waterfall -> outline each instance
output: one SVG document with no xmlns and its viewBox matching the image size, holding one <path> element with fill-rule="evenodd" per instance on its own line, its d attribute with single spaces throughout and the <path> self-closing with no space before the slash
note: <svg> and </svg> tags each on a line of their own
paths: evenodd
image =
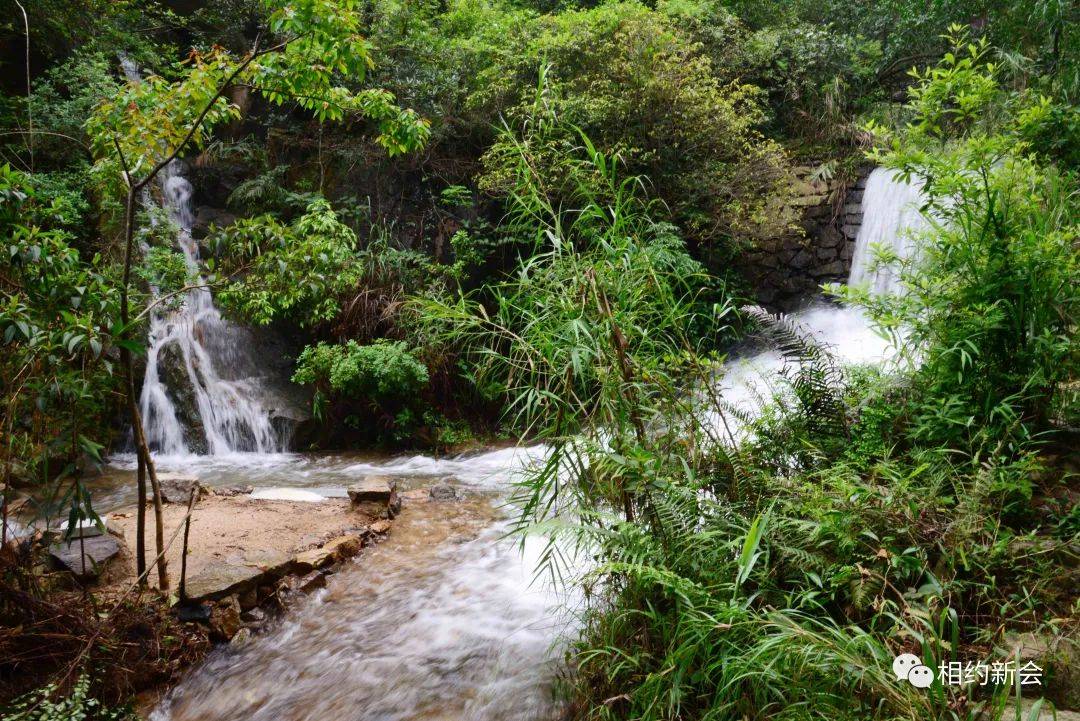
<svg viewBox="0 0 1080 721">
<path fill-rule="evenodd" d="M 899 259 L 908 259 L 912 255 L 917 232 L 928 225 L 920 210 L 922 185 L 905 183 L 894 179 L 894 171 L 883 168 L 875 168 L 867 179 L 861 205 L 862 221 L 856 240 L 856 246 L 847 285 L 856 286 L 868 285 L 871 292 L 876 295 L 894 294 L 899 290 L 896 268 L 889 265 L 874 266 L 875 247 L 889 248 Z"/>
<path fill-rule="evenodd" d="M 192 206 L 193 187 L 182 174 L 183 164 L 174 160 L 160 173 L 163 204 L 178 230 L 175 243 L 181 252 L 195 286 L 187 291 L 179 309 L 154 313 L 151 318 L 146 368 L 140 402 L 148 443 L 158 452 L 170 455 L 183 455 L 190 451 L 191 434 L 198 429 L 186 429 L 178 416 L 177 399 L 183 396 L 196 413 L 203 437 L 196 442 L 197 449 L 213 455 L 238 451 L 275 452 L 283 450 L 284 440 L 272 423 L 270 411 L 262 404 L 263 391 L 259 377 L 249 374 L 257 362 L 246 354 L 251 345 L 245 332 L 222 318 L 200 273 L 198 246 L 190 235 L 194 217 Z M 163 379 L 163 362 L 167 358 L 173 365 L 169 378 Z"/>
<path fill-rule="evenodd" d="M 253 355 L 251 333 L 223 319 L 201 274 L 198 246 L 190 234 L 194 224 L 193 187 L 183 173 L 185 164 L 175 159 L 159 173 L 162 204 L 177 229 L 175 244 L 184 256 L 191 287 L 186 291 L 178 309 L 156 309 L 151 313 L 146 364 L 139 405 L 150 449 L 162 454 L 183 456 L 193 452 L 217 455 L 240 451 L 268 453 L 285 450 L 286 433 L 272 424 L 271 411 L 262 401 L 267 395 L 258 372 L 262 364 Z M 138 67 L 130 58 L 120 56 L 121 69 L 130 82 L 142 81 Z M 142 200 L 149 207 L 150 199 L 147 193 Z M 151 292 L 159 300 L 156 287 Z"/>
<path fill-rule="evenodd" d="M 877 167 L 868 177 L 861 203 L 862 219 L 848 281 L 849 286 L 867 285 L 873 295 L 895 294 L 901 291 L 896 265 L 875 263 L 876 248 L 887 249 L 899 258 L 909 259 L 916 252 L 917 233 L 928 225 L 920 211 L 920 186 L 896 180 L 894 171 Z M 861 309 L 833 304 L 819 304 L 795 314 L 791 317 L 811 336 L 843 363 L 885 363 L 892 354 L 890 343 L 876 333 Z M 775 380 L 787 361 L 775 350 L 771 349 L 728 361 L 718 389 L 722 400 L 742 414 L 754 416 L 776 387 Z M 710 412 L 708 422 L 726 435 L 724 420 Z M 728 419 L 728 426 L 737 437 L 742 435 L 741 423 Z"/>
</svg>

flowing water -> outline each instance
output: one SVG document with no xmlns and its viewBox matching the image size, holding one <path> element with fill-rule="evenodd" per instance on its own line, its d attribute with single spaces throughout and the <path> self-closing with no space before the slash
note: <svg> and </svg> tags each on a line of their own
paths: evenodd
<svg viewBox="0 0 1080 721">
<path fill-rule="evenodd" d="M 175 243 L 182 254 L 194 286 L 187 291 L 178 309 L 153 313 L 151 320 L 145 373 L 140 400 L 141 410 L 148 442 L 155 451 L 170 455 L 185 455 L 189 450 L 193 429 L 181 422 L 177 407 L 178 392 L 187 394 L 197 412 L 202 436 L 195 441 L 203 451 L 212 455 L 244 451 L 270 453 L 284 450 L 287 434 L 272 423 L 271 410 L 262 403 L 266 395 L 245 330 L 223 319 L 200 273 L 198 247 L 190 234 L 194 219 L 192 207 L 193 187 L 181 173 L 182 163 L 174 161 L 161 172 L 161 188 L 165 206 L 178 230 Z M 172 362 L 170 384 L 163 380 L 163 361 L 168 357 Z"/>
<path fill-rule="evenodd" d="M 175 159 L 159 172 L 162 205 L 176 229 L 175 246 L 182 253 L 188 272 L 189 286 L 176 309 L 162 302 L 151 312 L 146 364 L 139 405 L 147 440 L 153 451 L 180 457 L 194 451 L 213 455 L 244 451 L 267 453 L 284 451 L 288 438 L 289 423 L 283 419 L 275 426 L 273 394 L 264 386 L 259 359 L 255 357 L 249 331 L 222 318 L 200 269 L 198 246 L 191 234 L 195 218 L 192 201 L 194 189 L 183 173 L 185 164 Z M 129 82 L 141 83 L 141 73 L 131 58 L 120 56 L 121 67 Z M 150 207 L 149 193 L 142 201 Z"/>
<path fill-rule="evenodd" d="M 181 470 L 211 485 L 251 484 L 269 498 L 287 491 L 337 495 L 356 478 L 370 472 L 396 475 L 406 488 L 427 486 L 438 480 L 456 485 L 465 498 L 455 503 L 408 503 L 387 541 L 366 551 L 333 576 L 327 587 L 287 612 L 281 620 L 242 646 L 219 648 L 166 696 L 152 713 L 152 721 L 414 721 L 423 720 L 528 721 L 557 718 L 559 711 L 550 689 L 561 648 L 556 641 L 573 631 L 574 598 L 560 598 L 553 589 L 531 582 L 538 551 L 531 540 L 521 548 L 503 539 L 509 511 L 502 504 L 517 471 L 544 458 L 544 448 L 507 449 L 473 456 L 439 460 L 419 456 L 386 460 L 347 454 L 292 454 L 279 452 L 282 444 L 262 422 L 258 385 L 222 380 L 222 340 L 230 336 L 206 290 L 192 290 L 181 309 L 154 319 L 143 404 L 157 450 L 160 470 Z M 919 227 L 910 208 L 919 191 L 892 180 L 886 171 L 874 171 L 867 185 L 851 283 L 869 283 L 875 292 L 896 291 L 895 276 L 870 264 L 872 243 L 910 254 L 907 229 Z M 873 333 L 860 311 L 821 305 L 798 314 L 798 322 L 847 362 L 878 362 L 887 357 L 887 342 Z M 211 455 L 185 456 L 184 430 L 170 404 L 170 390 L 157 373 L 157 358 L 169 343 L 180 349 L 188 378 L 200 395 L 198 405 Z M 730 364 L 720 386 L 726 401 L 752 410 L 785 362 L 776 352 L 766 351 Z M 132 457 L 121 457 L 114 474 L 101 482 L 94 495 L 105 508 L 131 502 Z M 162 186 L 171 214 L 182 229 L 190 228 L 190 185 L 173 171 Z M 185 229 L 176 240 L 192 268 L 197 268 L 197 249 Z"/>
<path fill-rule="evenodd" d="M 160 469 L 191 472 L 210 485 L 249 483 L 271 495 L 282 487 L 337 496 L 354 479 L 373 472 L 397 477 L 404 488 L 428 486 L 437 481 L 454 485 L 463 499 L 447 503 L 408 501 L 387 541 L 370 548 L 331 577 L 328 586 L 289 611 L 282 620 L 241 647 L 221 647 L 167 696 L 151 714 L 152 721 L 318 721 L 447 719 L 485 721 L 536 721 L 555 718 L 559 710 L 550 690 L 561 648 L 554 643 L 573 622 L 567 610 L 576 604 L 532 577 L 539 554 L 539 540 L 529 540 L 523 548 L 504 538 L 508 523 L 501 499 L 518 472 L 545 457 L 543 447 L 506 449 L 471 456 L 440 460 L 419 456 L 382 460 L 347 455 L 253 454 L 161 460 Z M 94 490 L 103 504 L 117 506 L 128 501 L 133 459 L 124 457 L 121 470 Z"/>
<path fill-rule="evenodd" d="M 853 260 L 848 280 L 848 285 L 868 288 L 874 296 L 902 292 L 896 263 L 877 263 L 878 250 L 899 259 L 910 259 L 916 251 L 918 233 L 927 226 L 919 210 L 921 199 L 919 186 L 896 180 L 893 171 L 877 167 L 868 176 L 861 204 L 862 222 L 856 239 Z M 862 310 L 835 304 L 818 304 L 790 316 L 804 332 L 826 348 L 843 364 L 887 363 L 892 353 L 890 342 L 875 331 Z M 777 351 L 769 349 L 729 361 L 720 384 L 720 394 L 725 401 L 742 412 L 753 416 L 778 387 L 777 383 L 786 361 Z M 721 425 L 720 418 L 711 420 L 715 427 Z"/>
</svg>

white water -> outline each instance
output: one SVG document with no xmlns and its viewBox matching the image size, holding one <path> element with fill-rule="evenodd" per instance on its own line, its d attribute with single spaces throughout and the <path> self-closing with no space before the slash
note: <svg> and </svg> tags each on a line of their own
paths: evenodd
<svg viewBox="0 0 1080 721">
<path fill-rule="evenodd" d="M 149 717 L 154 721 L 323 721 L 329 719 L 395 721 L 545 721 L 558 716 L 550 688 L 561 649 L 554 641 L 565 636 L 573 617 L 564 611 L 577 601 L 532 578 L 543 547 L 542 539 L 527 539 L 523 549 L 506 537 L 507 519 L 498 505 L 506 488 L 529 465 L 544 457 L 544 447 L 506 449 L 449 459 L 414 456 L 388 460 L 360 460 L 346 456 L 308 456 L 297 454 L 251 456 L 257 467 L 254 478 L 235 460 L 200 458 L 193 467 L 203 481 L 215 486 L 247 480 L 264 489 L 290 485 L 330 495 L 356 478 L 372 472 L 396 477 L 403 488 L 428 486 L 437 481 L 454 485 L 464 499 L 444 504 L 411 499 L 387 539 L 332 576 L 327 588 L 295 606 L 277 623 L 241 647 L 221 647 L 171 691 Z"/>
<path fill-rule="evenodd" d="M 140 401 L 146 435 L 151 448 L 165 455 L 185 455 L 189 450 L 184 428 L 174 402 L 177 389 L 169 389 L 162 378 L 162 352 L 169 348 L 176 354 L 184 376 L 181 380 L 193 396 L 205 441 L 204 451 L 212 455 L 244 451 L 270 453 L 284 450 L 285 438 L 272 424 L 270 411 L 262 402 L 264 393 L 260 379 L 247 370 L 256 363 L 247 354 L 247 336 L 221 316 L 200 273 L 198 247 L 190 235 L 193 223 L 192 186 L 181 173 L 182 164 L 175 160 L 160 173 L 163 203 L 171 219 L 179 229 L 175 242 L 183 257 L 195 286 L 187 291 L 179 308 L 154 313 L 151 319 L 146 369 Z"/>
<path fill-rule="evenodd" d="M 863 215 L 848 281 L 850 286 L 866 286 L 875 295 L 895 294 L 900 291 L 896 264 L 879 265 L 875 261 L 876 249 L 886 249 L 900 261 L 910 259 L 915 251 L 918 232 L 928 225 L 920 210 L 922 201 L 919 183 L 908 184 L 893 179 L 893 171 L 877 167 L 868 177 L 862 201 Z"/>
<path fill-rule="evenodd" d="M 214 455 L 243 451 L 270 453 L 285 450 L 285 432 L 272 426 L 270 410 L 261 402 L 265 395 L 260 378 L 251 370 L 260 364 L 251 356 L 250 339 L 241 329 L 222 319 L 201 274 L 198 247 L 190 234 L 195 220 L 192 203 L 193 187 L 183 175 L 183 163 L 175 159 L 159 173 L 162 204 L 177 229 L 175 245 L 182 252 L 193 286 L 184 295 L 178 309 L 161 306 L 151 313 L 146 367 L 140 398 L 140 410 L 148 443 L 156 453 L 174 456 L 188 456 L 190 437 L 180 417 L 175 403 L 178 393 L 191 393 L 204 437 L 197 450 Z M 176 352 L 183 378 L 170 378 L 169 383 L 186 385 L 186 389 L 170 388 L 163 378 L 162 355 L 167 349 Z M 130 58 L 120 55 L 121 69 L 131 83 L 141 82 L 140 70 Z"/>
<path fill-rule="evenodd" d="M 242 647 L 222 647 L 172 691 L 151 715 L 152 721 L 225 720 L 321 721 L 325 719 L 519 721 L 554 719 L 560 711 L 548 693 L 560 649 L 554 642 L 574 628 L 557 610 L 575 603 L 531 582 L 542 541 L 529 538 L 522 553 L 502 537 L 507 523 L 494 508 L 522 468 L 544 458 L 544 447 L 504 449 L 477 456 L 443 459 L 415 456 L 386 461 L 279 453 L 159 458 L 159 468 L 192 472 L 211 485 L 242 483 L 257 487 L 256 495 L 339 495 L 352 480 L 370 473 L 395 475 L 407 487 L 428 485 L 448 475 L 467 500 L 450 504 L 409 503 L 389 539 L 331 578 L 329 587 L 290 611 L 283 620 Z M 836 306 L 820 306 L 798 314 L 798 321 L 846 362 L 880 362 L 888 357 L 888 343 L 874 333 L 860 311 Z M 912 191 L 875 170 L 863 199 L 864 227 L 858 238 L 857 257 L 865 257 L 872 242 L 900 251 L 908 229 L 917 227 L 909 214 Z M 772 350 L 729 364 L 721 388 L 725 401 L 751 410 L 784 365 L 781 357 Z M 852 271 L 851 282 L 871 282 L 876 293 L 896 291 L 895 276 L 862 263 Z"/>
<path fill-rule="evenodd" d="M 868 288 L 873 295 L 897 294 L 902 291 L 896 263 L 877 263 L 879 250 L 900 259 L 909 259 L 916 251 L 918 233 L 928 225 L 919 211 L 921 199 L 919 187 L 898 181 L 891 170 L 877 168 L 869 174 L 861 203 L 862 220 L 847 285 Z M 892 356 L 891 343 L 874 330 L 865 314 L 859 309 L 833 304 L 820 304 L 794 314 L 792 318 L 809 335 L 826 348 L 843 364 L 886 363 Z M 777 351 L 769 349 L 759 353 L 730 361 L 725 366 L 719 392 L 723 400 L 745 414 L 756 415 L 762 404 L 776 392 L 785 361 Z M 710 417 L 710 423 L 722 431 L 721 419 Z"/>
</svg>

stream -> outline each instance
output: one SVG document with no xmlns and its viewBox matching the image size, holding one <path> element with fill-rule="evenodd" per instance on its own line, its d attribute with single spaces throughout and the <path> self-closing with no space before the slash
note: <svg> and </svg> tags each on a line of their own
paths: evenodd
<svg viewBox="0 0 1080 721">
<path fill-rule="evenodd" d="M 175 393 L 149 362 L 142 401 L 159 471 L 181 471 L 211 486 L 250 485 L 273 497 L 273 489 L 303 489 L 340 497 L 347 485 L 369 472 L 395 476 L 404 490 L 451 482 L 462 499 L 451 503 L 407 503 L 387 541 L 369 548 L 334 574 L 326 587 L 296 605 L 264 631 L 243 644 L 220 647 L 170 691 L 151 713 L 151 721 L 405 721 L 410 720 L 527 721 L 559 718 L 561 710 L 552 691 L 566 638 L 573 638 L 575 601 L 534 580 L 542 538 L 519 543 L 504 538 L 513 512 L 505 502 L 516 473 L 543 458 L 544 448 L 510 448 L 448 459 L 272 452 L 285 444 L 270 424 L 263 384 L 242 374 L 235 354 L 221 350 L 237 346 L 237 327 L 221 321 L 208 292 L 189 296 L 181 309 L 155 315 L 150 336 L 152 358 L 172 345 L 185 361 L 180 379 L 195 389 L 203 439 L 179 422 L 169 393 Z M 905 230 L 918 226 L 912 210 L 919 190 L 895 181 L 887 170 L 872 172 L 863 199 L 864 222 L 857 240 L 850 281 L 883 293 L 895 290 L 896 276 L 872 263 L 874 245 L 888 246 L 903 257 L 914 251 Z M 880 362 L 889 357 L 888 343 L 873 333 L 859 311 L 825 303 L 796 314 L 796 321 L 844 362 Z M 786 360 L 768 348 L 729 364 L 717 386 L 727 402 L 750 413 L 770 391 Z M 91 486 L 99 512 L 134 502 L 133 456 L 115 456 L 110 472 Z M 187 229 L 190 189 L 176 171 L 167 177 L 164 199 L 180 229 L 177 240 L 191 268 L 197 268 L 198 258 Z M 191 454 L 192 439 L 210 455 Z"/>
<path fill-rule="evenodd" d="M 358 476 L 374 472 L 395 476 L 404 489 L 429 486 L 437 482 L 454 484 L 461 500 L 441 503 L 408 502 L 386 541 L 367 549 L 330 578 L 327 587 L 306 598 L 244 645 L 219 647 L 163 699 L 149 717 L 154 721 L 263 721 L 463 719 L 490 721 L 526 721 L 557 718 L 559 712 L 551 689 L 561 651 L 557 643 L 573 625 L 572 602 L 533 577 L 541 541 L 532 538 L 523 546 L 505 538 L 509 514 L 503 500 L 516 472 L 543 455 L 540 448 L 512 448 L 444 460 L 419 456 L 382 459 L 344 454 L 246 454 L 158 458 L 161 471 L 181 470 L 212 486 L 246 483 L 258 489 L 303 488 L 333 495 Z M 94 492 L 104 507 L 124 504 L 130 492 L 131 458 L 120 457 L 114 471 L 98 481 Z"/>
</svg>

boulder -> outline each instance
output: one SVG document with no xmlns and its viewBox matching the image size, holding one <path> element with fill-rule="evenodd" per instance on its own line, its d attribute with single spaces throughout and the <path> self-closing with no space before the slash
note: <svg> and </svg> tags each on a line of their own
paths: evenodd
<svg viewBox="0 0 1080 721">
<path fill-rule="evenodd" d="M 246 611 L 242 611 L 241 616 L 242 621 L 254 625 L 262 624 L 266 619 L 266 612 L 260 608 L 256 607 Z"/>
<path fill-rule="evenodd" d="M 225 497 L 233 497 L 239 495 L 246 495 L 251 494 L 254 490 L 253 486 L 249 485 L 232 485 L 230 486 L 220 487 L 212 489 L 212 493 L 215 495 Z"/>
<path fill-rule="evenodd" d="M 187 504 L 193 489 L 196 494 L 196 500 L 207 494 L 207 490 L 200 483 L 197 478 L 179 473 L 157 473 L 163 503 L 170 503 Z"/>
<path fill-rule="evenodd" d="M 372 475 L 366 477 L 360 482 L 350 485 L 347 489 L 347 493 L 352 502 L 358 509 L 377 517 L 384 517 L 393 518 L 401 509 L 401 500 L 396 491 L 396 481 L 387 476 Z"/>
<path fill-rule="evenodd" d="M 443 482 L 429 488 L 429 495 L 432 500 L 437 501 L 453 501 L 457 499 L 458 495 L 456 489 L 450 485 Z"/>
<path fill-rule="evenodd" d="M 114 536 L 106 534 L 87 538 L 59 542 L 50 546 L 50 556 L 57 567 L 70 572 L 80 579 L 89 580 L 98 578 L 107 563 L 121 552 L 121 544 Z"/>
<path fill-rule="evenodd" d="M 196 575 L 188 578 L 186 582 L 186 595 L 193 601 L 218 599 L 235 593 L 241 593 L 256 586 L 259 581 L 264 575 L 264 571 L 251 566 L 222 563 L 211 567 Z"/>
<path fill-rule="evenodd" d="M 333 550 L 322 547 L 313 549 L 297 554 L 294 560 L 294 566 L 297 573 L 306 574 L 312 571 L 326 566 L 334 562 L 335 558 Z"/>
<path fill-rule="evenodd" d="M 216 602 L 211 610 L 210 623 L 210 634 L 212 639 L 222 642 L 229 642 L 241 628 L 241 613 L 240 606 L 235 596 L 229 596 Z"/>
<path fill-rule="evenodd" d="M 396 482 L 388 476 L 376 475 L 366 476 L 361 482 L 350 485 L 347 489 L 348 496 L 354 504 L 363 503 L 375 503 L 388 504 L 393 493 L 396 488 Z"/>
<path fill-rule="evenodd" d="M 361 536 L 357 534 L 348 534 L 328 541 L 321 547 L 297 554 L 294 560 L 295 573 L 304 574 L 356 555 L 361 549 L 363 544 Z"/>
<path fill-rule="evenodd" d="M 304 593 L 311 593 L 316 590 L 326 588 L 328 573 L 321 571 L 315 571 L 300 579 L 298 586 L 299 590 Z"/>
<path fill-rule="evenodd" d="M 378 520 L 371 524 L 369 528 L 371 532 L 379 535 L 388 533 L 391 527 L 390 521 L 386 520 Z"/>
<path fill-rule="evenodd" d="M 190 233 L 194 239 L 199 240 L 206 238 L 211 225 L 223 228 L 233 224 L 238 216 L 226 210 L 207 206 L 199 206 L 196 210 L 194 222 Z"/>
</svg>

